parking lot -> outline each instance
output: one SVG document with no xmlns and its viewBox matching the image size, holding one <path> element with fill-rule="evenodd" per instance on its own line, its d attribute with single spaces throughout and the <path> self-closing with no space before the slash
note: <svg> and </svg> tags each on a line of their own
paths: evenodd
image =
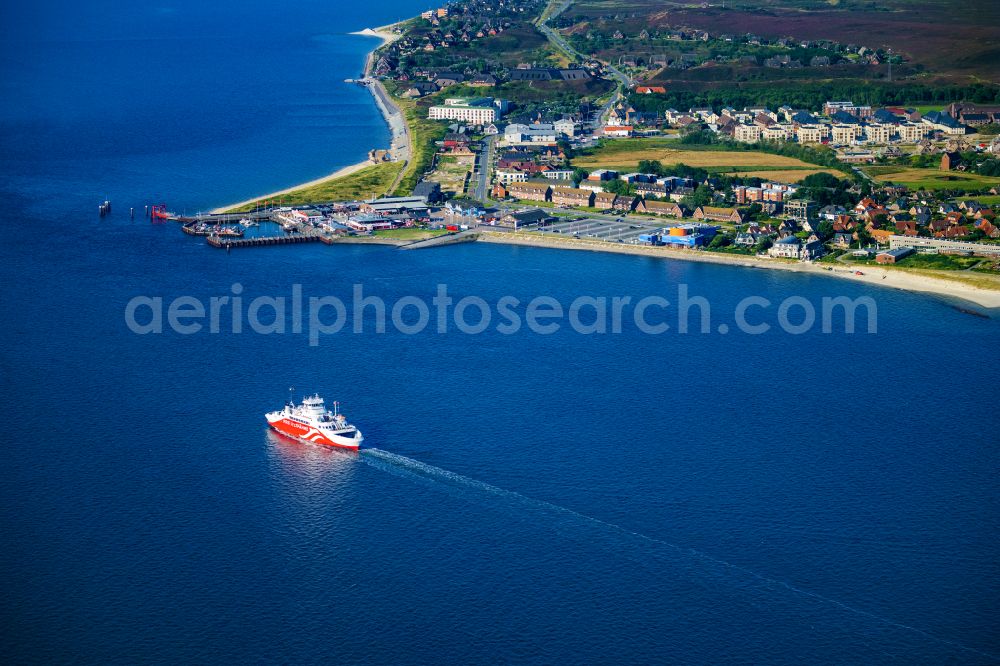
<svg viewBox="0 0 1000 666">
<path fill-rule="evenodd" d="M 640 235 L 650 233 L 663 227 L 649 222 L 623 219 L 619 221 L 610 221 L 583 217 L 570 220 L 560 220 L 545 224 L 533 229 L 541 232 L 609 241 L 635 242 Z"/>
</svg>

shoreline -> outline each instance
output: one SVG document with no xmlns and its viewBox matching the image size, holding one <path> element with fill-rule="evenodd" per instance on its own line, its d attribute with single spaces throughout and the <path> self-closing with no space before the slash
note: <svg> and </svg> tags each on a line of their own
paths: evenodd
<svg viewBox="0 0 1000 666">
<path fill-rule="evenodd" d="M 959 282 L 896 270 L 864 266 L 861 276 L 855 275 L 855 268 L 775 261 L 747 256 L 739 256 L 656 247 L 606 243 L 598 241 L 560 239 L 481 230 L 479 242 L 568 250 L 602 252 L 658 257 L 664 259 L 710 263 L 761 269 L 773 269 L 839 278 L 865 284 L 958 299 L 986 309 L 1000 309 L 1000 290 L 983 289 Z"/>
<path fill-rule="evenodd" d="M 214 214 L 225 213 L 233 209 L 252 204 L 261 200 L 284 195 L 296 190 L 321 184 L 333 180 L 350 175 L 362 169 L 374 165 L 373 161 L 367 160 L 346 166 L 328 175 L 303 183 L 298 184 L 287 188 L 267 194 L 254 197 L 244 201 L 226 205 L 209 211 Z"/>
<path fill-rule="evenodd" d="M 403 21 L 375 28 L 367 28 L 350 34 L 379 38 L 383 43 L 368 53 L 363 72 L 364 79 L 367 83 L 366 87 L 372 96 L 390 131 L 389 161 L 403 163 L 403 168 L 389 189 L 389 193 L 394 191 L 403 177 L 412 154 L 410 129 L 402 109 L 397 105 L 380 80 L 373 76 L 374 58 L 378 49 L 403 37 L 402 32 L 398 33 L 394 30 L 408 19 Z"/>
<path fill-rule="evenodd" d="M 646 246 L 616 244 L 584 239 L 573 239 L 481 230 L 479 241 L 490 243 L 649 256 L 760 269 L 773 269 L 827 276 L 873 285 L 961 300 L 986 309 L 1000 309 L 1000 290 L 985 289 L 957 281 L 898 270 L 864 266 L 863 275 L 856 275 L 857 267 L 791 262 L 748 256 L 743 256 Z M 403 169 L 390 191 L 396 187 L 411 157 L 410 132 L 405 116 L 379 80 L 372 77 L 375 54 L 378 49 L 401 38 L 394 29 L 409 19 L 387 25 L 355 31 L 347 34 L 377 38 L 382 42 L 366 55 L 363 73 L 366 86 L 391 133 L 389 152 L 391 162 L 403 162 Z M 345 177 L 378 163 L 368 160 L 343 167 L 328 175 L 237 203 L 215 208 L 212 213 L 221 213 L 273 197 L 278 197 L 302 189 Z"/>
<path fill-rule="evenodd" d="M 377 107 L 390 131 L 390 145 L 388 150 L 393 161 L 408 162 L 410 152 L 409 129 L 401 109 L 393 103 L 391 97 L 378 80 L 372 80 L 366 87 L 374 99 Z M 224 213 L 262 200 L 281 196 L 297 190 L 317 185 L 353 174 L 366 167 L 378 164 L 369 159 L 343 167 L 325 176 L 242 201 L 213 208 L 210 213 Z M 376 49 L 398 39 L 403 36 L 392 31 L 402 21 L 384 26 L 356 31 L 347 34 L 378 38 L 383 42 L 366 54 L 363 75 L 369 79 Z"/>
</svg>

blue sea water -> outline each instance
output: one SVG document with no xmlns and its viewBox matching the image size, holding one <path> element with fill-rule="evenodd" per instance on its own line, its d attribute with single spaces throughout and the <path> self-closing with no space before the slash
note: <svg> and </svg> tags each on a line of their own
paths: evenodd
<svg viewBox="0 0 1000 666">
<path fill-rule="evenodd" d="M 0 174 L 2 200 L 0 371 L 6 414 L 0 474 L 2 656 L 6 662 L 601 663 L 996 663 L 1000 652 L 995 623 L 1000 576 L 996 389 L 998 320 L 971 316 L 938 299 L 817 277 L 633 257 L 475 244 L 410 254 L 380 247 L 293 246 L 221 253 L 169 225 L 129 219 L 126 208 L 164 200 L 174 208 L 201 209 L 318 176 L 355 161 L 388 136 L 367 93 L 339 82 L 357 71 L 372 41 L 343 33 L 415 13 L 425 7 L 401 1 L 372 6 L 177 3 L 159 8 L 42 3 L 14 8 L 4 22 Z M 236 282 L 247 296 L 286 296 L 297 282 L 306 295 L 349 297 L 354 284 L 391 302 L 413 295 L 429 300 L 443 282 L 455 298 L 552 297 L 675 295 L 679 283 L 708 300 L 722 322 L 744 296 L 876 297 L 878 333 L 644 334 L 627 325 L 618 335 L 463 333 L 338 333 L 311 347 L 305 334 L 132 334 L 122 314 L 133 296 L 231 296 Z M 280 405 L 289 386 L 339 399 L 366 434 L 369 452 L 351 454 L 303 445 L 267 433 L 261 414 Z M 100 221 L 94 209 L 109 196 L 116 212 Z"/>
</svg>

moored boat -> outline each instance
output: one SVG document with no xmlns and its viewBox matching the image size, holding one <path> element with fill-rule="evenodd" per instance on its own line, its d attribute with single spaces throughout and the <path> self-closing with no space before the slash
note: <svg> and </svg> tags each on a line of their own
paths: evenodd
<svg viewBox="0 0 1000 666">
<path fill-rule="evenodd" d="M 165 220 L 176 219 L 176 214 L 168 211 L 165 204 L 152 205 L 150 211 L 151 220 Z"/>
<path fill-rule="evenodd" d="M 213 234 L 222 237 L 241 237 L 244 235 L 244 231 L 240 226 L 236 225 L 237 226 L 223 226 L 218 228 Z"/>
</svg>

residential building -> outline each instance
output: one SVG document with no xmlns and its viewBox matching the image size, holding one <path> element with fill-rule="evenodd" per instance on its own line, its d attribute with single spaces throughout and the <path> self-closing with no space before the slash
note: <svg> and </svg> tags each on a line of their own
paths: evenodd
<svg viewBox="0 0 1000 666">
<path fill-rule="evenodd" d="M 861 126 L 857 124 L 851 125 L 832 125 L 831 132 L 832 141 L 837 144 L 848 145 L 853 143 L 861 136 L 862 130 Z"/>
<path fill-rule="evenodd" d="M 820 257 L 826 252 L 823 244 L 816 235 L 811 235 L 803 245 L 802 245 L 799 257 L 803 260 L 812 260 Z"/>
<path fill-rule="evenodd" d="M 957 120 L 948 114 L 943 112 L 931 111 L 924 115 L 920 121 L 936 130 L 940 131 L 948 135 L 964 135 L 967 129 Z"/>
<path fill-rule="evenodd" d="M 661 216 L 666 216 L 678 218 L 684 218 L 686 213 L 685 209 L 677 203 L 673 202 L 666 202 L 645 200 L 637 204 L 636 211 Z"/>
<path fill-rule="evenodd" d="M 565 119 L 554 121 L 553 126 L 556 132 L 564 137 L 571 138 L 576 134 L 577 126 L 574 121 Z"/>
<path fill-rule="evenodd" d="M 910 122 L 900 124 L 896 127 L 896 131 L 901 142 L 910 143 L 916 143 L 923 139 L 929 131 L 926 125 Z"/>
<path fill-rule="evenodd" d="M 468 82 L 468 85 L 475 87 L 495 87 L 498 83 L 496 78 L 489 74 L 483 74 L 475 77 Z"/>
<path fill-rule="evenodd" d="M 823 108 L 823 115 L 832 116 L 838 112 L 843 112 L 860 119 L 870 117 L 873 113 L 872 107 L 868 106 L 858 106 L 849 101 L 827 101 Z"/>
<path fill-rule="evenodd" d="M 666 184 L 655 182 L 636 182 L 633 186 L 635 193 L 644 196 L 666 197 L 670 191 L 670 187 Z"/>
<path fill-rule="evenodd" d="M 736 126 L 734 136 L 735 140 L 738 141 L 748 143 L 755 143 L 760 141 L 762 137 L 763 128 L 757 124 L 749 125 L 741 124 Z"/>
<path fill-rule="evenodd" d="M 508 189 L 511 196 L 523 200 L 547 202 L 551 200 L 552 189 L 548 184 L 530 183 L 512 183 Z"/>
<path fill-rule="evenodd" d="M 815 220 L 819 209 L 818 204 L 814 201 L 807 199 L 792 199 L 785 202 L 784 209 L 785 213 L 789 218 L 802 221 Z"/>
<path fill-rule="evenodd" d="M 816 125 L 800 125 L 795 130 L 796 139 L 801 143 L 820 143 L 829 135 L 826 126 Z"/>
<path fill-rule="evenodd" d="M 853 241 L 853 237 L 851 233 L 840 232 L 834 234 L 832 243 L 835 247 L 846 248 L 850 246 Z"/>
<path fill-rule="evenodd" d="M 591 207 L 594 201 L 595 193 L 589 190 L 577 188 L 561 187 L 557 187 L 552 188 L 550 201 L 558 205 Z"/>
<path fill-rule="evenodd" d="M 560 134 L 552 124 L 544 124 L 538 123 L 530 125 L 526 125 L 517 123 L 512 123 L 505 128 L 504 137 L 504 141 L 509 144 L 526 144 L 535 143 L 551 145 L 556 143 Z"/>
<path fill-rule="evenodd" d="M 693 219 L 740 223 L 743 221 L 743 216 L 737 208 L 725 207 L 701 206 L 696 208 L 693 214 Z"/>
<path fill-rule="evenodd" d="M 505 185 L 509 185 L 513 183 L 522 183 L 528 181 L 528 176 L 526 172 L 516 169 L 497 169 L 495 173 L 496 180 Z"/>
<path fill-rule="evenodd" d="M 772 257 L 799 259 L 801 244 L 800 239 L 793 235 L 778 239 L 768 250 L 768 255 Z"/>
<path fill-rule="evenodd" d="M 600 192 L 602 193 L 593 194 L 593 199 L 592 203 L 593 207 L 602 210 L 607 210 L 615 208 L 615 203 L 618 198 L 617 194 L 606 192 Z"/>
<path fill-rule="evenodd" d="M 434 79 L 434 83 L 441 88 L 447 87 L 461 83 L 464 81 L 464 75 L 457 72 L 443 71 L 438 73 Z"/>
<path fill-rule="evenodd" d="M 865 127 L 865 135 L 868 141 L 872 143 L 885 144 L 889 143 L 894 132 L 894 126 L 882 124 L 870 124 Z"/>
<path fill-rule="evenodd" d="M 786 124 L 775 124 L 762 129 L 761 138 L 765 140 L 787 140 L 793 135 L 791 126 Z"/>
</svg>

